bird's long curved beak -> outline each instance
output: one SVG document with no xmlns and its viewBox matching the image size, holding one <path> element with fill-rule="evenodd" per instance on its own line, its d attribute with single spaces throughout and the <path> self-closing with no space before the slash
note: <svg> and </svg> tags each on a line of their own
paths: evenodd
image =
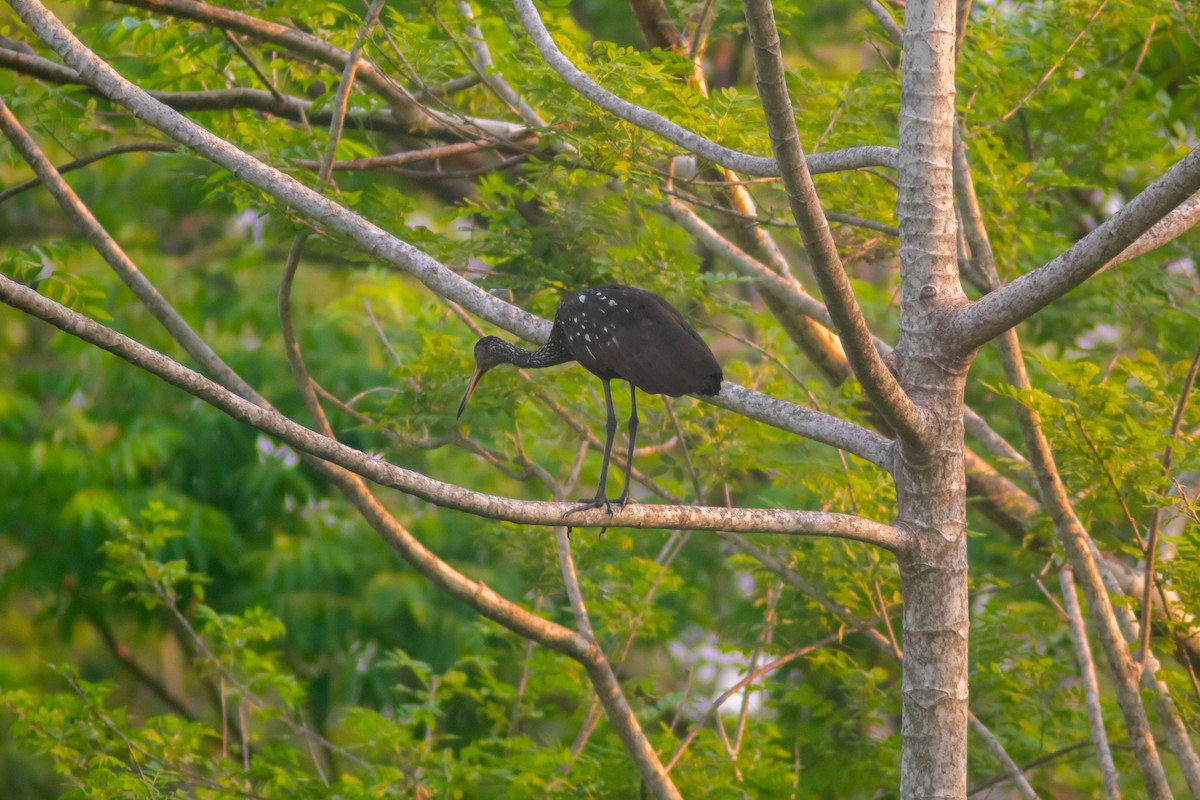
<svg viewBox="0 0 1200 800">
<path fill-rule="evenodd" d="M 476 368 L 474 373 L 460 403 L 456 417 L 456 419 L 460 419 L 463 412 L 469 400 L 484 374 L 484 370 Z"/>
</svg>

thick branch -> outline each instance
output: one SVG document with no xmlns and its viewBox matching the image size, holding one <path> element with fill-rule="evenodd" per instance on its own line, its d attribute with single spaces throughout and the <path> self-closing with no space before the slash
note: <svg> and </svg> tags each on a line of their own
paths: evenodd
<svg viewBox="0 0 1200 800">
<path fill-rule="evenodd" d="M 1200 193 L 1196 193 L 1153 225 L 1131 245 L 1105 265 L 1102 269 L 1106 270 L 1152 251 L 1169 243 L 1200 223 Z"/>
<path fill-rule="evenodd" d="M 605 90 L 580 70 L 557 48 L 531 0 L 514 0 L 514 5 L 526 31 L 547 63 L 566 84 L 595 105 L 634 125 L 650 131 L 695 154 L 726 168 L 744 174 L 761 177 L 773 177 L 781 175 L 774 159 L 747 154 L 724 147 L 692 132 L 651 111 L 628 102 Z M 829 154 L 829 164 L 836 163 L 839 170 L 868 166 L 896 166 L 896 151 L 890 147 L 870 146 Z M 824 159 L 814 157 L 822 166 L 822 171 L 832 171 Z"/>
<path fill-rule="evenodd" d="M 918 409 L 904 392 L 877 352 L 839 256 L 815 189 L 799 139 L 787 90 L 780 42 L 769 0 L 745 0 L 746 18 L 754 48 L 758 85 L 773 150 L 779 165 L 793 215 L 800 226 L 802 238 L 825 302 L 852 367 L 869 399 L 902 439 L 917 442 L 921 439 L 923 426 Z"/>
<path fill-rule="evenodd" d="M 714 405 L 739 412 L 750 418 L 847 451 L 889 471 L 893 469 L 893 443 L 879 435 L 834 416 L 811 410 L 729 382 L 725 381 L 718 396 L 704 399 Z"/>
<path fill-rule="evenodd" d="M 514 500 L 467 490 L 388 463 L 305 428 L 274 411 L 253 404 L 165 356 L 38 294 L 6 277 L 0 275 L 0 300 L 105 350 L 191 394 L 236 419 L 278 438 L 296 450 L 335 464 L 383 486 L 394 488 L 438 505 L 489 518 L 527 524 L 560 525 L 577 504 Z M 569 517 L 572 527 L 615 527 L 736 531 L 816 535 L 865 541 L 895 552 L 903 545 L 900 532 L 890 526 L 853 516 L 824 512 L 682 506 L 653 506 L 632 504 L 610 515 L 599 509 L 580 512 Z"/>
<path fill-rule="evenodd" d="M 1118 212 L 1055 259 L 956 312 L 947 322 L 946 337 L 962 352 L 969 352 L 1014 326 L 1081 284 L 1132 245 L 1150 229 L 1200 189 L 1200 147 L 1191 151 L 1162 176 L 1131 200 Z"/>
</svg>

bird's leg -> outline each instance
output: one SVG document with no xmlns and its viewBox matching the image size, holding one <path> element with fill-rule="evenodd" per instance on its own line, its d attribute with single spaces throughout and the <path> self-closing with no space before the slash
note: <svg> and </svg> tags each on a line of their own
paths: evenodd
<svg viewBox="0 0 1200 800">
<path fill-rule="evenodd" d="M 575 508 L 567 512 L 566 516 L 586 510 L 596 508 L 604 508 L 611 515 L 612 511 L 611 505 L 606 496 L 606 484 L 612 446 L 616 428 L 616 417 L 612 399 L 610 381 L 604 378 L 603 383 L 607 411 L 606 426 L 606 440 L 601 467 L 599 483 L 595 497 L 590 500 L 583 501 Z"/>
<path fill-rule="evenodd" d="M 629 493 L 630 479 L 636 436 L 639 420 L 636 405 L 636 387 L 630 382 L 631 413 L 628 422 L 628 444 L 623 486 L 621 494 L 615 502 L 618 506 L 623 508 L 629 501 Z"/>
</svg>

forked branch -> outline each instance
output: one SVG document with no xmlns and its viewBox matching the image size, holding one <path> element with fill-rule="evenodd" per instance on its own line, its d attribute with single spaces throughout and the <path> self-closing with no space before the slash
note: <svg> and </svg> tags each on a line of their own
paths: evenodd
<svg viewBox="0 0 1200 800">
<path fill-rule="evenodd" d="M 969 352 L 1023 321 L 1081 284 L 1119 255 L 1200 189 L 1200 148 L 1195 148 L 1164 174 L 1131 200 L 1119 211 L 1053 260 L 956 312 L 948 321 L 946 332 L 948 341 L 954 341 L 960 352 Z"/>
</svg>

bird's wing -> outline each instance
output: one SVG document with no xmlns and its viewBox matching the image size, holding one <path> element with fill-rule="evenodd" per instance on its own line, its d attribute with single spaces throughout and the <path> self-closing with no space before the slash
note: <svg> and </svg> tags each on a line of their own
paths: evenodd
<svg viewBox="0 0 1200 800">
<path fill-rule="evenodd" d="M 650 322 L 617 331 L 596 350 L 597 360 L 618 377 L 626 379 L 643 392 L 676 396 L 694 392 L 715 393 L 721 381 L 721 371 L 708 347 L 694 330 L 685 326 Z"/>
</svg>

